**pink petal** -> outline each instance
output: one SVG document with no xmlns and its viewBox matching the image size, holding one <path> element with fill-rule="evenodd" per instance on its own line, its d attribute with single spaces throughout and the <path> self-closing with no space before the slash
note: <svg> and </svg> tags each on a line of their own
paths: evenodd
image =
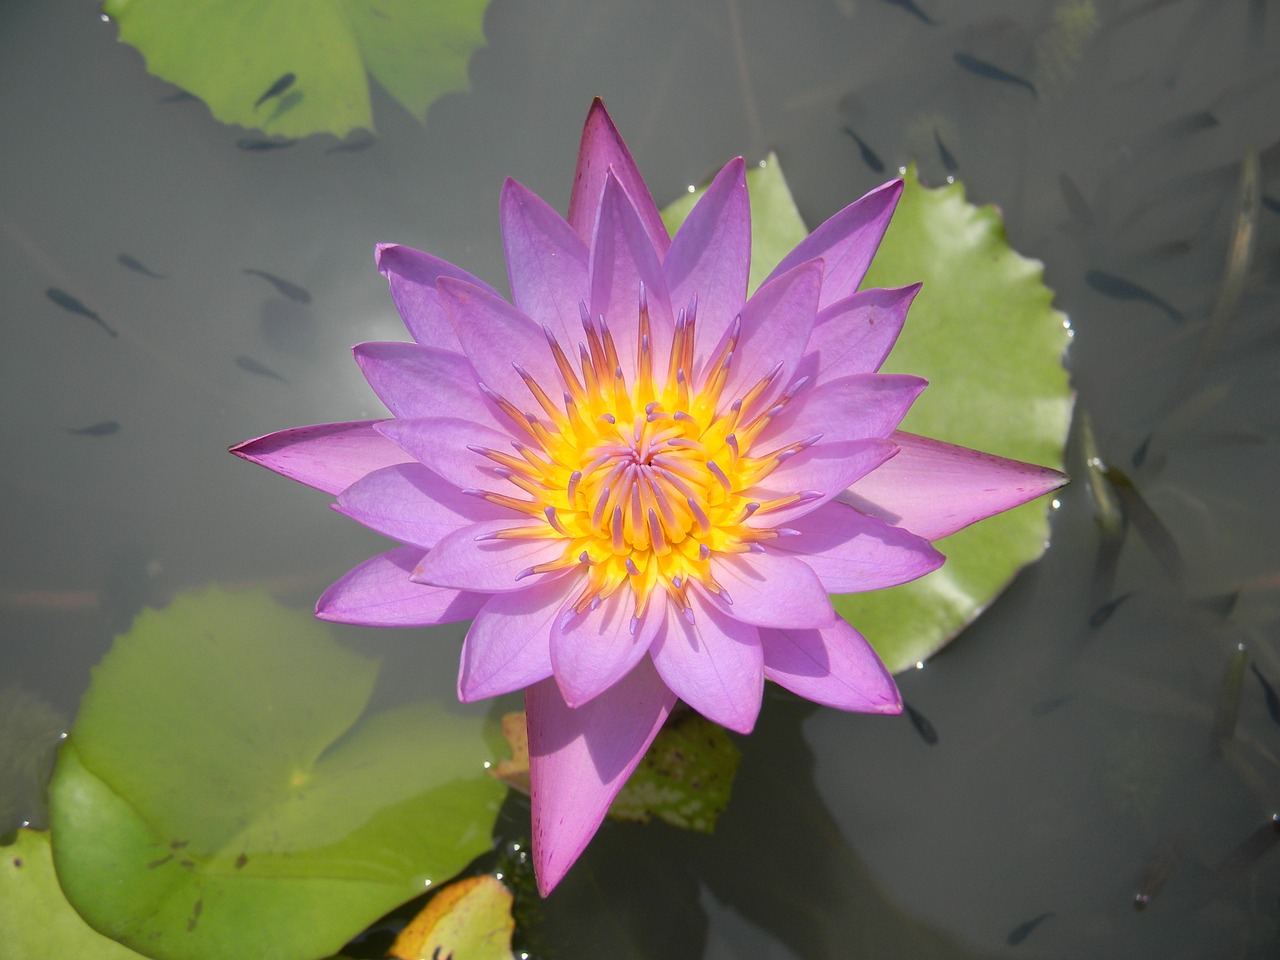
<svg viewBox="0 0 1280 960">
<path fill-rule="evenodd" d="M 495 291 L 481 280 L 451 263 L 414 249 L 396 244 L 379 244 L 376 250 L 377 269 L 389 280 L 392 297 L 410 333 L 418 343 L 450 350 L 458 350 L 458 341 L 454 329 L 440 303 L 436 291 L 436 282 L 441 277 L 452 277 L 480 287 L 496 295 Z"/>
<path fill-rule="evenodd" d="M 738 157 L 721 170 L 680 227 L 663 262 L 673 308 L 677 310 L 687 307 L 693 298 L 697 298 L 695 361 L 699 368 L 746 303 L 750 265 L 751 236 L 750 213 L 743 159 Z"/>
<path fill-rule="evenodd" d="M 483 539 L 505 530 L 534 526 L 533 521 L 491 520 L 465 527 L 443 537 L 421 561 L 411 576 L 416 582 L 486 593 L 510 592 L 527 589 L 544 578 L 545 574 L 522 576 L 532 566 L 562 559 L 567 541 L 559 539 L 546 539 Z"/>
<path fill-rule="evenodd" d="M 555 677 L 565 701 L 570 707 L 578 707 L 598 696 L 628 673 L 648 650 L 665 616 L 666 599 L 655 595 L 633 628 L 634 599 L 630 589 L 617 590 L 594 608 L 579 614 L 573 612 L 574 595 L 569 597 L 551 628 L 551 655 Z"/>
<path fill-rule="evenodd" d="M 852 483 L 877 468 L 895 454 L 897 447 L 891 440 L 868 439 L 815 444 L 787 460 L 762 482 L 748 491 L 750 498 L 761 503 L 788 495 L 805 492 L 810 495 L 804 501 L 778 509 L 762 509 L 747 520 L 748 525 L 760 528 L 787 526 L 793 520 L 810 512 L 844 492 Z"/>
<path fill-rule="evenodd" d="M 409 576 L 423 555 L 423 549 L 406 545 L 371 558 L 347 573 L 324 592 L 316 603 L 316 616 L 324 620 L 358 625 L 398 627 L 426 626 L 469 619 L 481 608 L 487 598 L 483 595 L 413 583 Z"/>
<path fill-rule="evenodd" d="M 458 684 L 458 699 L 467 702 L 507 693 L 530 686 L 550 676 L 552 672 L 549 644 L 551 625 L 572 585 L 566 578 L 554 578 L 535 584 L 524 590 L 493 595 L 476 616 L 464 640 Z"/>
<path fill-rule="evenodd" d="M 670 239 L 657 207 L 630 153 L 608 114 L 601 100 L 597 98 L 591 106 L 582 135 L 569 208 L 568 222 L 585 242 L 591 243 L 605 182 L 610 169 L 625 189 L 639 215 L 651 245 L 661 259 L 670 244 Z"/>
<path fill-rule="evenodd" d="M 816 574 L 826 593 L 837 594 L 858 592 L 894 586 L 918 578 L 941 566 L 945 558 L 927 541 L 903 528 L 891 526 L 879 519 L 863 514 L 844 504 L 832 501 L 803 516 L 790 520 L 787 525 L 797 534 L 777 538 L 769 546 L 797 555 Z"/>
<path fill-rule="evenodd" d="M 517 309 L 539 324 L 547 324 L 563 348 L 570 350 L 582 337 L 579 303 L 588 297 L 588 253 L 586 244 L 559 214 L 535 194 L 511 178 L 504 183 L 501 199 L 501 227 L 513 301 Z"/>
<path fill-rule="evenodd" d="M 638 352 L 637 327 L 642 284 L 648 307 L 656 369 L 664 370 L 674 325 L 670 298 L 659 258 L 628 196 L 616 177 L 606 176 L 590 254 L 590 311 L 593 321 L 603 316 L 611 329 L 622 369 L 629 384 L 634 382 Z"/>
<path fill-rule="evenodd" d="M 729 618 L 758 626 L 802 628 L 815 628 L 829 625 L 837 618 L 826 591 L 813 570 L 801 559 L 786 553 L 767 550 L 762 553 L 713 555 L 710 565 L 712 573 L 724 592 L 718 595 L 708 591 L 707 599 Z"/>
<path fill-rule="evenodd" d="M 773 384 L 756 403 L 755 410 L 764 409 L 770 399 L 792 379 L 792 374 L 804 351 L 814 324 L 821 284 L 821 263 L 803 263 L 761 286 L 746 304 L 741 313 L 740 343 L 734 353 L 724 392 L 727 401 L 741 397 L 764 377 L 778 368 Z M 727 341 L 727 335 L 711 354 L 715 358 Z"/>
<path fill-rule="evenodd" d="M 825 262 L 820 309 L 853 295 L 860 284 L 884 234 L 903 188 L 903 180 L 893 180 L 875 189 L 837 213 L 822 224 L 783 259 L 770 275 L 771 279 L 806 261 L 820 258 Z"/>
<path fill-rule="evenodd" d="M 446 278 L 437 283 L 440 299 L 453 323 L 463 351 L 475 369 L 480 382 L 526 411 L 537 409 L 537 404 L 517 369 L 517 363 L 555 400 L 564 389 L 543 329 L 500 297 L 463 282 Z"/>
<path fill-rule="evenodd" d="M 557 885 L 596 832 L 617 792 L 621 789 L 668 716 L 676 698 L 662 682 L 649 659 L 644 657 L 627 677 L 584 706 L 572 710 L 565 703 L 554 680 L 547 679 L 526 689 L 526 704 L 530 759 L 534 862 L 539 891 L 545 897 Z"/>
<path fill-rule="evenodd" d="M 335 510 L 378 532 L 404 542 L 428 549 L 444 536 L 464 526 L 485 520 L 512 519 L 516 516 L 512 511 L 461 491 L 419 463 L 393 465 L 374 472 L 355 482 L 339 496 Z"/>
<path fill-rule="evenodd" d="M 754 454 L 819 435 L 823 443 L 891 436 L 914 402 L 927 386 L 927 381 L 918 377 L 900 374 L 861 374 L 829 381 L 811 389 L 803 389 L 762 432 L 751 448 Z"/>
<path fill-rule="evenodd" d="M 447 412 L 456 417 L 474 421 L 496 428 L 507 419 L 477 388 L 478 376 L 469 361 L 460 353 L 410 343 L 382 342 L 359 344 L 354 349 L 355 358 L 372 389 L 395 416 L 404 419 L 434 416 Z"/>
<path fill-rule="evenodd" d="M 820 384 L 846 376 L 877 372 L 901 332 L 909 307 L 922 284 L 899 288 L 873 288 L 860 291 L 827 307 L 819 313 L 803 359 L 795 373 L 811 377 L 814 384 Z"/>
<path fill-rule="evenodd" d="M 334 496 L 365 475 L 389 465 L 406 462 L 412 459 L 393 443 L 376 432 L 375 427 L 387 421 L 370 420 L 366 421 L 323 424 L 287 429 L 240 443 L 229 449 L 235 455 Z"/>
<path fill-rule="evenodd" d="M 860 510 L 931 540 L 942 538 L 970 524 L 1036 498 L 1064 484 L 1068 479 L 1057 471 L 898 431 L 892 437 L 901 449 L 894 458 L 855 482 L 840 499 Z"/>
<path fill-rule="evenodd" d="M 694 620 L 692 625 L 671 605 L 652 648 L 653 661 L 664 682 L 676 695 L 708 719 L 741 733 L 750 733 L 759 711 L 763 689 L 763 660 L 757 627 L 727 617 L 695 592 L 689 594 Z"/>
<path fill-rule="evenodd" d="M 386 421 L 378 426 L 379 433 L 456 487 L 496 490 L 525 498 L 523 492 L 494 472 L 495 462 L 469 448 L 474 447 L 510 453 L 511 435 L 468 420 L 428 417 L 419 419 Z"/>
<path fill-rule="evenodd" d="M 866 640 L 842 619 L 821 630 L 761 630 L 765 675 L 771 680 L 804 698 L 842 710 L 886 714 L 901 713 L 902 702 L 894 681 Z"/>
</svg>

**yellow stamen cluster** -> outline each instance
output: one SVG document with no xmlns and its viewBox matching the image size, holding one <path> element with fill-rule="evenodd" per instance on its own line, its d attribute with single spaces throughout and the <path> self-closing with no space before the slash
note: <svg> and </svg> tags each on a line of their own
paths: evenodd
<svg viewBox="0 0 1280 960">
<path fill-rule="evenodd" d="M 799 382 L 779 395 L 775 389 L 781 364 L 731 403 L 721 403 L 741 331 L 736 320 L 718 352 L 699 372 L 694 370 L 696 301 L 678 315 L 666 371 L 655 369 L 648 310 L 642 288 L 639 308 L 635 375 L 627 382 L 612 334 L 603 317 L 593 320 L 582 305 L 585 340 L 579 344 L 577 369 L 548 329 L 547 336 L 562 382 L 562 402 L 558 403 L 517 364 L 517 369 L 546 418 L 526 414 L 509 400 L 481 387 L 529 439 L 513 443 L 515 454 L 484 448 L 472 448 L 495 463 L 495 472 L 517 486 L 527 497 L 485 492 L 484 498 L 537 518 L 538 524 L 504 531 L 501 538 L 563 539 L 563 556 L 522 572 L 521 577 L 582 564 L 587 576 L 573 607 L 581 613 L 627 584 L 635 597 L 634 618 L 641 616 L 658 588 L 689 616 L 688 587 L 695 581 L 732 602 L 710 571 L 711 556 L 763 549 L 761 543 L 788 531 L 746 524 L 747 518 L 775 511 L 812 495 L 805 491 L 762 502 L 746 494 L 787 458 L 819 439 L 815 436 L 756 456 L 750 452 L 758 436 L 802 386 Z M 776 394 L 769 407 L 757 412 L 761 399 Z"/>
</svg>

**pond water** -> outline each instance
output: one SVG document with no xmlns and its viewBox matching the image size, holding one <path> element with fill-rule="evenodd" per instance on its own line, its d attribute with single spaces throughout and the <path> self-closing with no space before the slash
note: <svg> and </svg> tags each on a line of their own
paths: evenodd
<svg viewBox="0 0 1280 960">
<path fill-rule="evenodd" d="M 591 96 L 603 96 L 661 205 L 738 153 L 753 161 L 776 150 L 805 219 L 813 225 L 915 159 L 926 181 L 961 178 L 972 200 L 1001 208 L 1013 248 L 1039 260 L 1076 333 L 1068 360 L 1079 409 L 1089 414 L 1103 459 L 1125 470 L 1177 545 L 1184 571 L 1171 576 L 1167 553 L 1130 528 L 1111 589 L 1099 597 L 1096 527 L 1076 429 L 1048 552 L 941 656 L 899 678 L 905 698 L 934 731 L 932 744 L 911 719 L 841 715 L 770 691 L 756 734 L 746 740 L 735 798 L 714 837 L 609 823 L 544 909 L 547 955 L 673 958 L 1273 957 L 1280 939 L 1280 858 L 1264 828 L 1280 807 L 1280 709 L 1262 680 L 1280 688 L 1280 510 L 1266 505 L 1280 465 L 1280 8 L 1260 0 L 862 0 L 653 2 L 493 0 L 466 91 L 435 102 L 425 127 L 375 91 L 376 143 L 345 153 L 323 135 L 274 152 L 237 149 L 243 134 L 152 76 L 90 4 L 8 3 L 0 13 L 0 231 L 3 548 L 0 552 L 0 689 L 6 764 L 67 726 L 95 664 L 137 610 L 203 584 L 260 585 L 298 609 L 384 541 L 326 509 L 324 499 L 226 455 L 229 444 L 285 426 L 382 415 L 347 349 L 357 341 L 403 339 L 403 329 L 371 258 L 375 242 L 392 240 L 430 251 L 504 286 L 496 198 L 510 174 L 564 210 L 580 126 Z M 430 631 L 339 630 L 345 643 L 384 660 L 380 698 L 452 698 L 461 625 Z M 1262 199 L 1252 223 L 1253 256 L 1219 342 L 1209 349 L 1248 153 L 1258 155 Z M 37 781 L 0 771 L 14 786 L 0 800 L 1 828 L 41 816 Z M 1233 732 L 1214 739 L 1226 676 L 1243 643 L 1248 655 Z M 48 288 L 70 291 L 118 334 L 49 300 Z M 247 269 L 287 278 L 310 293 L 302 304 Z M 965 68 L 956 53 L 1001 66 L 1006 77 Z M 162 278 L 124 267 L 126 253 Z M 1125 596 L 1106 617 L 1098 602 Z"/>
</svg>

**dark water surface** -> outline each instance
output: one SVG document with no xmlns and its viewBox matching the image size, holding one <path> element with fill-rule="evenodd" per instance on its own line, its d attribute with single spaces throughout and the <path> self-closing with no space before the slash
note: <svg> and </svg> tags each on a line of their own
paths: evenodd
<svg viewBox="0 0 1280 960">
<path fill-rule="evenodd" d="M 53 0 L 0 7 L 0 424 L 3 537 L 0 564 L 0 761 L 17 769 L 71 717 L 93 666 L 136 610 L 203 583 L 260 584 L 301 609 L 348 567 L 383 548 L 381 539 L 325 509 L 325 498 L 227 456 L 228 444 L 286 426 L 381 415 L 347 349 L 355 342 L 405 337 L 371 255 L 375 241 L 407 242 L 504 285 L 496 200 L 503 176 L 514 175 L 563 210 L 582 120 L 592 95 L 603 95 L 661 204 L 739 152 L 754 160 L 776 149 L 803 213 L 813 225 L 914 158 L 932 183 L 955 173 L 975 201 L 1002 207 L 1013 247 L 1039 260 L 1076 332 L 1069 362 L 1080 408 L 1090 414 L 1103 458 L 1126 472 L 1176 543 L 1185 572 L 1175 580 L 1163 553 L 1130 529 L 1109 598 L 1128 598 L 1099 614 L 1095 523 L 1083 481 L 1061 492 L 1049 553 L 944 654 L 900 680 L 904 695 L 937 736 L 931 745 L 911 720 L 840 715 L 773 692 L 745 753 L 737 794 L 715 837 L 608 824 L 547 907 L 547 941 L 560 957 L 761 958 L 1085 957 L 1128 958 L 1276 957 L 1280 917 L 1280 854 L 1251 836 L 1280 808 L 1280 717 L 1270 711 L 1262 678 L 1280 688 L 1280 511 L 1272 501 L 1280 460 L 1280 6 L 1260 0 L 974 0 L 755 2 L 494 1 L 467 92 L 437 101 L 424 128 L 376 93 L 377 144 L 348 153 L 320 135 L 283 150 L 249 151 L 196 100 L 175 101 L 88 2 Z M 386 696 L 452 697 L 460 625 L 432 631 L 342 631 L 342 637 L 385 660 Z M 1235 224 L 1244 157 L 1256 150 L 1261 187 L 1252 258 L 1220 334 L 1209 334 Z M 38 789 L 0 769 L 0 828 L 39 814 Z M 1225 673 L 1242 643 L 1248 655 L 1234 730 L 1215 739 Z M 102 322 L 58 304 L 51 288 L 72 296 Z M 1083 476 L 1077 439 L 1067 469 Z"/>
</svg>

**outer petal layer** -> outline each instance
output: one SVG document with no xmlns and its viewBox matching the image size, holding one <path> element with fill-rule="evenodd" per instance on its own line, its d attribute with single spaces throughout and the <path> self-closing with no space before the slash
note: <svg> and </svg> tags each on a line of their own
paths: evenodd
<svg viewBox="0 0 1280 960">
<path fill-rule="evenodd" d="M 383 468 L 355 482 L 340 495 L 335 510 L 374 530 L 398 540 L 425 548 L 433 547 L 442 537 L 464 526 L 487 520 L 512 519 L 512 512 L 480 498 L 465 494 L 420 464 L 410 463 Z"/>
<path fill-rule="evenodd" d="M 432 625 L 469 619 L 480 609 L 486 598 L 482 595 L 415 583 L 408 578 L 424 552 L 417 547 L 401 547 L 365 561 L 334 583 L 317 601 L 316 616 L 324 620 L 361 625 L 407 627 Z"/>
<path fill-rule="evenodd" d="M 807 699 L 843 710 L 875 713 L 896 714 L 902 710 L 902 702 L 894 681 L 865 639 L 841 619 L 831 626 L 818 630 L 761 630 L 765 675 L 778 684 Z"/>
<path fill-rule="evenodd" d="M 457 342 L 451 324 L 440 303 L 436 290 L 436 283 L 441 276 L 460 279 L 496 294 L 486 283 L 453 264 L 417 250 L 396 244 L 380 244 L 376 251 L 377 268 L 389 281 L 392 297 L 411 335 L 419 343 L 447 349 L 457 349 Z"/>
<path fill-rule="evenodd" d="M 895 457 L 857 481 L 839 499 L 868 514 L 907 529 L 930 540 L 940 539 L 970 524 L 1036 498 L 1064 484 L 1068 479 L 1057 471 L 898 431 L 892 438 L 901 448 Z"/>
<path fill-rule="evenodd" d="M 636 766 L 673 707 L 676 696 L 665 686 L 648 658 L 643 658 L 628 676 L 585 705 L 571 710 L 565 703 L 554 680 L 548 679 L 527 688 L 526 705 L 529 741 L 533 830 L 533 855 L 539 891 L 545 896 L 555 887 L 595 833 L 614 798 Z"/>
<path fill-rule="evenodd" d="M 365 421 L 324 424 L 288 429 L 243 442 L 230 448 L 230 453 L 335 496 L 364 475 L 386 466 L 410 461 L 412 457 L 375 431 L 376 426 L 387 421 L 369 420 Z"/>
<path fill-rule="evenodd" d="M 552 671 L 548 642 L 551 624 L 570 585 L 562 577 L 544 581 L 525 590 L 491 596 L 476 616 L 464 642 L 458 685 L 459 700 L 468 702 L 506 693 L 532 685 L 550 676 Z"/>
</svg>

